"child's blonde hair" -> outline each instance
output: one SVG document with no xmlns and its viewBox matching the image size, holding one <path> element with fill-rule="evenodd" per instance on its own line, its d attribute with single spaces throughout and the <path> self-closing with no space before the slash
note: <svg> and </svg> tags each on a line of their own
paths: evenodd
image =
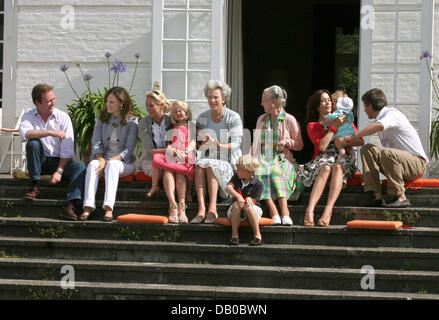
<svg viewBox="0 0 439 320">
<path fill-rule="evenodd" d="M 173 102 L 170 109 L 171 119 L 170 119 L 172 124 L 174 125 L 178 124 L 177 123 L 174 118 L 173 115 L 174 110 L 178 107 L 182 108 L 185 111 L 187 120 L 188 122 L 192 120 L 192 115 L 191 111 L 187 102 L 183 100 L 178 100 L 174 102 Z"/>
<path fill-rule="evenodd" d="M 260 163 L 256 158 L 249 154 L 245 155 L 244 155 L 239 158 L 236 164 L 236 166 L 246 170 L 255 171 L 260 167 Z"/>
<path fill-rule="evenodd" d="M 337 101 L 340 97 L 344 98 L 348 97 L 348 96 L 345 91 L 340 89 L 340 90 L 335 91 L 332 95 L 331 93 L 331 98 L 333 101 Z"/>
</svg>

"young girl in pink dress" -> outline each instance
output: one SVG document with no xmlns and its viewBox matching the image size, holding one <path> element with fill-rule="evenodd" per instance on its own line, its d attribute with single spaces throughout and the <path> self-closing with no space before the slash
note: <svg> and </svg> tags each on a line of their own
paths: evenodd
<svg viewBox="0 0 439 320">
<path fill-rule="evenodd" d="M 187 102 L 179 100 L 174 102 L 171 107 L 171 121 L 174 126 L 172 133 L 171 143 L 167 147 L 164 153 L 154 155 L 152 166 L 163 170 L 163 184 L 169 203 L 169 221 L 172 223 L 188 223 L 188 219 L 185 212 L 186 208 L 185 200 L 188 182 L 193 180 L 195 175 L 195 156 L 194 152 L 196 143 L 194 137 L 190 137 L 190 133 L 188 124 L 192 119 L 192 115 Z M 178 205 L 175 200 L 175 190 L 177 191 L 178 199 Z"/>
</svg>

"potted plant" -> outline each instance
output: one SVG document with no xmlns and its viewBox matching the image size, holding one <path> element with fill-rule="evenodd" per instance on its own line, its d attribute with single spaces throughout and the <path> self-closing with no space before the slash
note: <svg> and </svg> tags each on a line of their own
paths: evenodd
<svg viewBox="0 0 439 320">
<path fill-rule="evenodd" d="M 84 74 L 80 62 L 76 63 L 87 88 L 87 90 L 80 96 L 73 87 L 69 78 L 67 71 L 70 67 L 66 65 L 62 65 L 60 69 L 65 75 L 68 82 L 76 97 L 71 104 L 67 105 L 68 113 L 72 121 L 75 141 L 75 147 L 79 154 L 81 159 L 88 161 L 91 153 L 91 143 L 94 127 L 101 110 L 105 107 L 105 103 L 104 98 L 108 90 L 119 83 L 119 75 L 127 70 L 126 64 L 116 58 L 114 62 L 110 68 L 110 61 L 111 53 L 107 52 L 105 56 L 107 60 L 108 68 L 108 87 L 104 87 L 103 90 L 98 89 L 94 90 L 91 89 L 90 82 L 94 77 L 90 74 Z M 143 118 L 146 114 L 133 98 L 131 95 L 134 107 L 133 113 L 140 119 Z M 138 65 L 140 58 L 140 54 L 135 54 L 136 62 L 135 69 L 129 90 L 130 94 L 134 82 Z M 137 151 L 138 155 L 141 153 L 140 141 L 138 141 Z M 111 83 L 111 72 L 114 72 L 112 84 Z"/>
</svg>

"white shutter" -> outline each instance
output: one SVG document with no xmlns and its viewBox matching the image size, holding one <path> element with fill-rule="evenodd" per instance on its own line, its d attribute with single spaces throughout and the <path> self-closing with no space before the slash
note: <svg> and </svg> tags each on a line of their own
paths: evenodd
<svg viewBox="0 0 439 320">
<path fill-rule="evenodd" d="M 224 79 L 225 62 L 224 19 L 224 0 L 153 0 L 152 85 L 159 83 L 161 88 L 170 100 L 184 99 L 188 102 L 195 118 L 202 112 L 208 108 L 203 91 L 206 82 L 210 79 Z"/>
</svg>

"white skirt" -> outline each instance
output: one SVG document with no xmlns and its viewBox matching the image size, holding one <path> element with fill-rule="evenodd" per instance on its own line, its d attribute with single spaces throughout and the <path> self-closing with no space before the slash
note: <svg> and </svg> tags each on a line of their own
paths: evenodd
<svg viewBox="0 0 439 320">
<path fill-rule="evenodd" d="M 231 165 L 227 162 L 221 160 L 213 159 L 201 159 L 197 161 L 196 165 L 202 168 L 212 168 L 213 171 L 219 185 L 219 194 L 221 198 L 227 198 L 228 194 L 226 191 L 226 186 L 230 181 L 233 175 L 233 169 Z"/>
</svg>

